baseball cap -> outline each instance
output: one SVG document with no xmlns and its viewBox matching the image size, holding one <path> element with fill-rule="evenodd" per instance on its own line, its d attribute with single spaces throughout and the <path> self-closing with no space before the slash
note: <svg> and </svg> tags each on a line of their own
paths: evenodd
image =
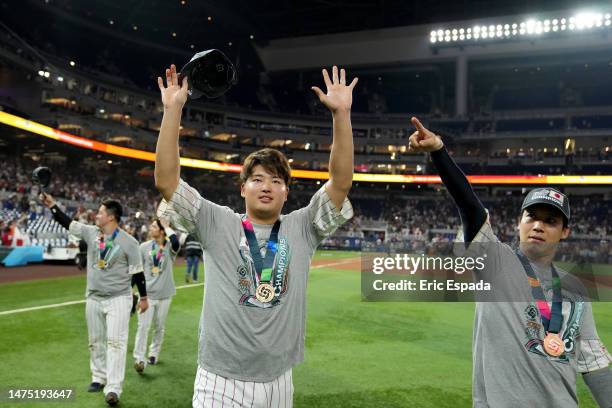
<svg viewBox="0 0 612 408">
<path fill-rule="evenodd" d="M 32 181 L 37 184 L 41 185 L 43 188 L 48 186 L 50 182 L 51 176 L 51 170 L 47 167 L 38 167 L 33 171 L 32 176 Z"/>
<path fill-rule="evenodd" d="M 560 210 L 569 223 L 570 217 L 570 208 L 568 196 L 555 189 L 551 188 L 538 188 L 530 191 L 525 198 L 521 207 L 521 212 L 532 205 L 539 204 L 545 204 L 550 205 Z"/>
<path fill-rule="evenodd" d="M 180 71 L 181 77 L 188 76 L 189 86 L 189 98 L 194 99 L 198 98 L 203 95 L 209 98 L 215 98 L 221 96 L 231 88 L 237 81 L 237 77 L 236 70 L 233 64 L 225 54 L 217 49 L 212 49 L 196 53 L 187 64 L 182 67 Z"/>
</svg>

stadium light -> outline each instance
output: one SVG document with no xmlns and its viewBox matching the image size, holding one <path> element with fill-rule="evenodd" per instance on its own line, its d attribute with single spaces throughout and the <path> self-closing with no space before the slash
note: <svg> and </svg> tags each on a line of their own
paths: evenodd
<svg viewBox="0 0 612 408">
<path fill-rule="evenodd" d="M 455 43 L 476 42 L 480 40 L 519 38 L 529 36 L 555 35 L 560 32 L 569 31 L 588 31 L 612 28 L 612 17 L 611 13 L 581 12 L 570 16 L 541 19 L 531 19 L 524 21 L 507 22 L 503 23 L 486 25 L 477 25 L 470 27 L 439 28 L 430 32 L 430 44 L 445 43 Z"/>
</svg>

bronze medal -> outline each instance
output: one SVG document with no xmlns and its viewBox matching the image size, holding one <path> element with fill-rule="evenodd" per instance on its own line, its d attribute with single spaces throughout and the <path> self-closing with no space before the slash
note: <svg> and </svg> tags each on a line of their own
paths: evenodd
<svg viewBox="0 0 612 408">
<path fill-rule="evenodd" d="M 273 286 L 268 283 L 260 283 L 257 288 L 256 291 L 256 297 L 259 301 L 263 303 L 267 303 L 273 300 L 274 296 L 274 290 Z"/>
<path fill-rule="evenodd" d="M 544 349 L 547 354 L 554 357 L 558 357 L 563 354 L 564 350 L 564 343 L 559 334 L 555 333 L 551 333 L 549 332 L 544 339 L 543 344 Z"/>
</svg>

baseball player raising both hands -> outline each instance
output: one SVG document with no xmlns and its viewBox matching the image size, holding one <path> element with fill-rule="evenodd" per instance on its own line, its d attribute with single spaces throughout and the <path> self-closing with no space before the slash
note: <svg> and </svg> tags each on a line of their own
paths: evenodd
<svg viewBox="0 0 612 408">
<path fill-rule="evenodd" d="M 240 194 L 245 199 L 246 214 L 240 214 L 207 200 L 180 178 L 178 137 L 182 109 L 187 97 L 187 79 L 180 85 L 173 65 L 166 73 L 166 84 L 158 78 L 164 110 L 156 154 L 155 176 L 156 186 L 164 197 L 159 213 L 168 214 L 175 225 L 181 225 L 201 242 L 205 256 L 205 295 L 200 327 L 198 366 L 194 388 L 193 407 L 223 406 L 292 407 L 292 367 L 303 360 L 305 329 L 306 285 L 311 259 L 318 244 L 352 216 L 352 208 L 347 198 L 352 183 L 353 167 L 353 142 L 350 115 L 352 92 L 357 80 L 347 86 L 345 72 L 334 67 L 331 79 L 326 69 L 322 72 L 328 92 L 313 87 L 321 102 L 331 110 L 333 118 L 333 143 L 329 160 L 330 180 L 316 192 L 307 206 L 287 215 L 280 215 L 289 193 L 290 169 L 287 158 L 275 149 L 262 149 L 251 154 L 245 159 L 240 177 L 241 181 Z"/>
<path fill-rule="evenodd" d="M 570 232 L 570 209 L 568 197 L 553 188 L 539 188 L 527 193 L 518 215 L 519 246 L 515 249 L 499 241 L 492 230 L 486 210 L 472 189 L 466 177 L 449 155 L 440 137 L 424 127 L 418 119 L 411 118 L 417 130 L 409 137 L 409 150 L 415 152 L 429 152 L 443 182 L 453 198 L 461 216 L 462 230 L 457 239 L 469 250 L 474 247 L 484 247 L 494 255 L 487 258 L 487 272 L 507 291 L 512 291 L 512 297 L 522 301 L 499 301 L 477 302 L 473 343 L 473 407 L 577 407 L 576 374 L 580 372 L 600 407 L 612 407 L 612 373 L 609 368 L 611 357 L 597 335 L 590 303 L 568 290 L 578 282 L 575 278 L 554 265 L 553 261 L 559 242 L 567 238 Z"/>
<path fill-rule="evenodd" d="M 87 258 L 86 316 L 88 332 L 92 378 L 88 391 L 93 392 L 104 390 L 106 402 L 112 406 L 117 405 L 121 394 L 125 371 L 130 311 L 132 306 L 131 283 L 134 274 L 140 297 L 139 308 L 141 313 L 147 311 L 148 305 L 145 281 L 138 242 L 118 225 L 122 215 L 122 208 L 119 202 L 112 200 L 103 200 L 97 213 L 95 226 L 87 225 L 73 220 L 63 213 L 49 194 L 41 193 L 40 198 L 44 205 L 51 210 L 55 220 L 72 234 L 86 242 L 88 247 Z"/>
</svg>

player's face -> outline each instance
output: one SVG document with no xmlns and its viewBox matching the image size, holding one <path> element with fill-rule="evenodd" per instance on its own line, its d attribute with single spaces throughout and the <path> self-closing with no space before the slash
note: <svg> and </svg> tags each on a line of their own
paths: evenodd
<svg viewBox="0 0 612 408">
<path fill-rule="evenodd" d="M 519 223 L 519 229 L 521 249 L 529 256 L 540 257 L 554 252 L 558 243 L 569 235 L 569 228 L 563 226 L 563 217 L 559 211 L 548 205 L 543 204 L 541 205 L 534 205 L 524 210 Z"/>
<path fill-rule="evenodd" d="M 96 224 L 97 226 L 102 228 L 103 227 L 113 220 L 114 220 L 114 216 L 108 214 L 106 207 L 103 205 L 101 205 L 96 215 Z"/>
<path fill-rule="evenodd" d="M 158 222 L 152 222 L 149 227 L 149 233 L 151 237 L 151 238 L 156 239 L 160 237 L 161 231 L 157 223 Z"/>
<path fill-rule="evenodd" d="M 245 200 L 246 208 L 256 216 L 263 219 L 275 218 L 279 216 L 283 206 L 287 199 L 289 190 L 283 179 L 277 175 L 271 174 L 260 164 L 254 167 L 251 175 L 241 187 L 241 195 Z"/>
</svg>

